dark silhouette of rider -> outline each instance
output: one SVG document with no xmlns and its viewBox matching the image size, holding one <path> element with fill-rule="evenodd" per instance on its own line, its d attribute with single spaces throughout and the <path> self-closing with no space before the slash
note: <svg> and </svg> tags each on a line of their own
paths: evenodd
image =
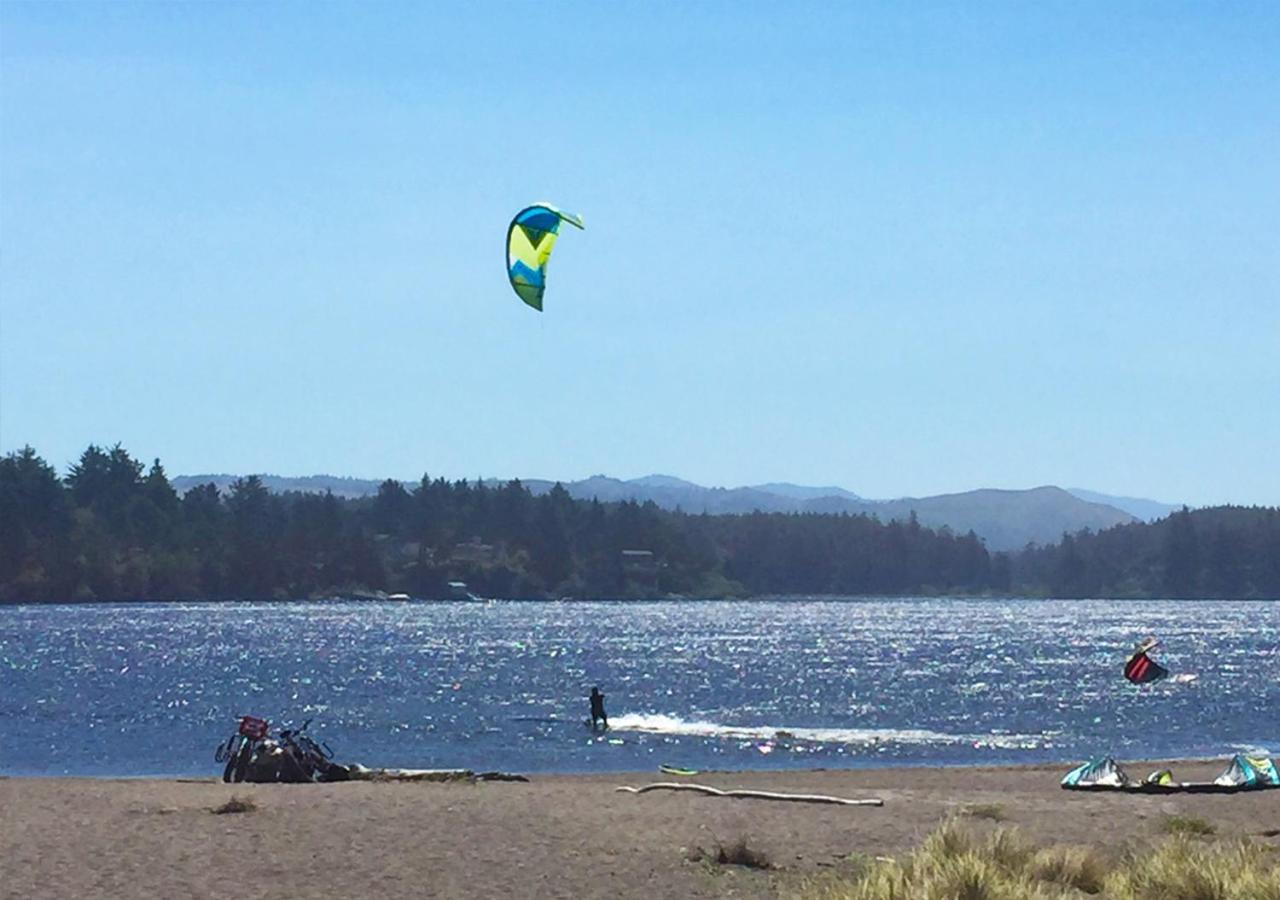
<svg viewBox="0 0 1280 900">
<path fill-rule="evenodd" d="M 604 695 L 599 690 L 598 686 L 594 686 L 591 690 L 590 698 L 592 729 L 596 729 L 602 725 L 604 729 L 608 728 L 607 716 L 604 707 Z"/>
</svg>

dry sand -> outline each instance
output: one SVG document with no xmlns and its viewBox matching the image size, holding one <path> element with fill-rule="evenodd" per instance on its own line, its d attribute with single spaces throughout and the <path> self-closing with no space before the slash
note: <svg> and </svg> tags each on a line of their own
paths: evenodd
<svg viewBox="0 0 1280 900">
<path fill-rule="evenodd" d="M 717 786 L 883 798 L 883 808 L 821 806 L 655 792 L 639 796 L 614 792 L 615 786 L 676 779 L 653 772 L 595 776 L 535 776 L 531 783 L 431 784 L 231 785 L 158 780 L 0 779 L 0 896 L 7 898 L 142 898 L 707 897 L 770 897 L 851 853 L 882 855 L 907 850 L 945 818 L 971 805 L 994 804 L 1006 820 L 1040 841 L 1118 845 L 1158 839 L 1165 816 L 1178 815 L 1205 818 L 1222 834 L 1240 833 L 1279 847 L 1280 791 L 1228 796 L 1146 796 L 1063 792 L 1057 785 L 1067 765 L 1004 768 L 907 768 L 843 771 L 715 773 L 688 780 Z M 689 849 L 742 838 L 767 853 L 777 868 L 769 872 L 688 861 Z M 1174 763 L 1176 777 L 1208 781 L 1222 770 L 1223 762 Z M 215 816 L 209 810 L 234 795 L 253 799 L 257 811 Z M 1157 763 L 1125 765 L 1136 777 Z"/>
</svg>

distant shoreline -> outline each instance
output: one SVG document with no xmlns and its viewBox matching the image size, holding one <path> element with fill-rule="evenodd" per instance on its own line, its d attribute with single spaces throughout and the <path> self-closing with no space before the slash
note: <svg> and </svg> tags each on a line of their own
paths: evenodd
<svg viewBox="0 0 1280 900">
<path fill-rule="evenodd" d="M 850 760 L 848 765 L 789 767 L 785 766 L 697 770 L 700 776 L 755 778 L 760 777 L 811 776 L 821 772 L 831 775 L 878 772 L 935 772 L 953 770 L 961 772 L 1058 772 L 1060 776 L 1087 760 L 1081 756 L 1063 756 L 1058 758 L 1016 763 L 996 763 L 985 761 L 934 763 L 885 759 Z M 223 783 L 211 766 L 208 771 L 161 774 L 40 774 L 0 772 L 0 779 L 27 781 L 51 781 L 189 783 Z M 669 778 L 656 769 L 652 771 L 622 768 L 585 770 L 577 769 L 513 770 L 513 774 L 523 774 L 538 780 L 575 781 L 607 778 L 663 780 Z M 1117 762 L 1126 769 L 1144 772 L 1150 767 L 1209 766 L 1228 761 L 1233 753 L 1225 751 L 1215 755 L 1188 756 L 1159 760 L 1117 758 Z M 466 765 L 435 767 L 448 770 L 471 771 Z"/>
<path fill-rule="evenodd" d="M 490 603 L 514 604 L 599 603 L 626 605 L 665 603 L 769 603 L 912 601 L 943 600 L 962 602 L 988 602 L 1017 601 L 1050 603 L 1092 601 L 1118 603 L 1277 603 L 1280 598 L 1270 597 L 1081 597 L 1053 597 L 1020 595 L 906 594 L 828 595 L 784 594 L 735 597 L 548 598 L 538 597 L 486 598 L 477 600 L 412 598 L 408 600 L 393 600 L 375 597 L 347 596 L 278 599 L 246 598 L 124 599 L 0 600 L 0 607 L 39 606 L 197 605 L 257 604 L 262 605 L 295 605 L 374 604 L 398 606 L 450 605 L 467 606 L 484 606 Z"/>
<path fill-rule="evenodd" d="M 437 479 L 410 486 L 387 480 L 370 499 L 342 500 L 330 493 L 273 493 L 259 476 L 238 477 L 223 490 L 209 483 L 178 492 L 157 458 L 149 468 L 119 445 L 105 450 L 92 444 L 64 478 L 29 446 L 0 460 L 0 494 L 5 498 L 5 553 L 0 555 L 0 599 L 36 601 L 202 598 L 199 602 L 306 597 L 479 599 L 484 597 L 641 599 L 701 597 L 763 599 L 816 596 L 1114 597 L 1125 598 L 1280 598 L 1280 569 L 1271 550 L 1280 538 L 1280 510 L 1263 507 L 1184 508 L 1154 522 L 1045 516 L 1046 505 L 1106 509 L 1049 486 L 1021 493 L 1017 509 L 1007 507 L 1008 492 L 979 491 L 982 501 L 967 519 L 937 518 L 913 502 L 889 519 L 826 508 L 737 514 L 692 514 L 651 502 L 575 498 L 559 484 L 539 494 L 517 480 L 496 487 Z M 1041 524 L 1028 532 L 1027 515 Z"/>
</svg>

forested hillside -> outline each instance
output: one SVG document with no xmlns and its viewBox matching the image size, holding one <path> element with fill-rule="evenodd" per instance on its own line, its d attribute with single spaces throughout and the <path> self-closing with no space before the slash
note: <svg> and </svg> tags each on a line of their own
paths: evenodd
<svg viewBox="0 0 1280 900">
<path fill-rule="evenodd" d="M 211 483 L 176 492 L 158 459 L 148 467 L 121 448 L 90 447 L 63 477 L 29 447 L 0 459 L 0 599 L 7 601 L 165 599 L 297 598 L 398 590 L 420 597 L 447 597 L 449 581 L 461 580 L 480 596 L 614 598 L 677 595 L 704 597 L 780 594 L 902 595 L 1007 593 L 1064 596 L 1280 596 L 1280 517 L 1275 509 L 1222 508 L 1182 512 L 1153 524 L 1133 524 L 1063 537 L 1062 542 L 1013 554 L 989 553 L 977 536 L 924 527 L 914 517 L 885 524 L 867 515 L 757 513 L 731 516 L 690 515 L 648 503 L 576 501 L 560 486 L 536 496 L 516 480 L 499 486 L 428 478 L 410 486 L 388 479 L 373 497 L 346 500 L 329 493 L 270 493 L 256 476 L 238 478 L 223 491 Z"/>
<path fill-rule="evenodd" d="M 1280 509 L 1265 507 L 1222 506 L 1191 511 L 1184 509 L 1156 522 L 1122 525 L 1096 533 L 1086 532 L 1064 536 L 1056 545 L 1028 549 L 1014 557 L 1014 582 L 1044 594 L 1063 597 L 1280 598 Z"/>
</svg>

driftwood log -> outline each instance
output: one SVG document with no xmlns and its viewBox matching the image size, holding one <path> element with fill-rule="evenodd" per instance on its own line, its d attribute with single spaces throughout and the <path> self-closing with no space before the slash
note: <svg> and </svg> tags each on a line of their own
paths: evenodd
<svg viewBox="0 0 1280 900">
<path fill-rule="evenodd" d="M 746 798 L 854 806 L 883 806 L 883 800 L 877 798 L 865 799 L 849 799 L 817 794 L 790 794 L 766 791 L 750 790 L 723 790 L 703 785 L 680 783 L 654 783 L 639 787 L 619 786 L 615 791 L 639 794 L 657 790 L 688 791 L 714 796 L 734 798 Z"/>
<path fill-rule="evenodd" d="M 411 769 L 385 768 L 369 769 L 357 763 L 347 767 L 350 776 L 349 780 L 360 781 L 393 782 L 473 782 L 499 781 L 506 782 L 529 782 L 526 776 L 495 771 L 476 773 L 468 769 Z"/>
</svg>

